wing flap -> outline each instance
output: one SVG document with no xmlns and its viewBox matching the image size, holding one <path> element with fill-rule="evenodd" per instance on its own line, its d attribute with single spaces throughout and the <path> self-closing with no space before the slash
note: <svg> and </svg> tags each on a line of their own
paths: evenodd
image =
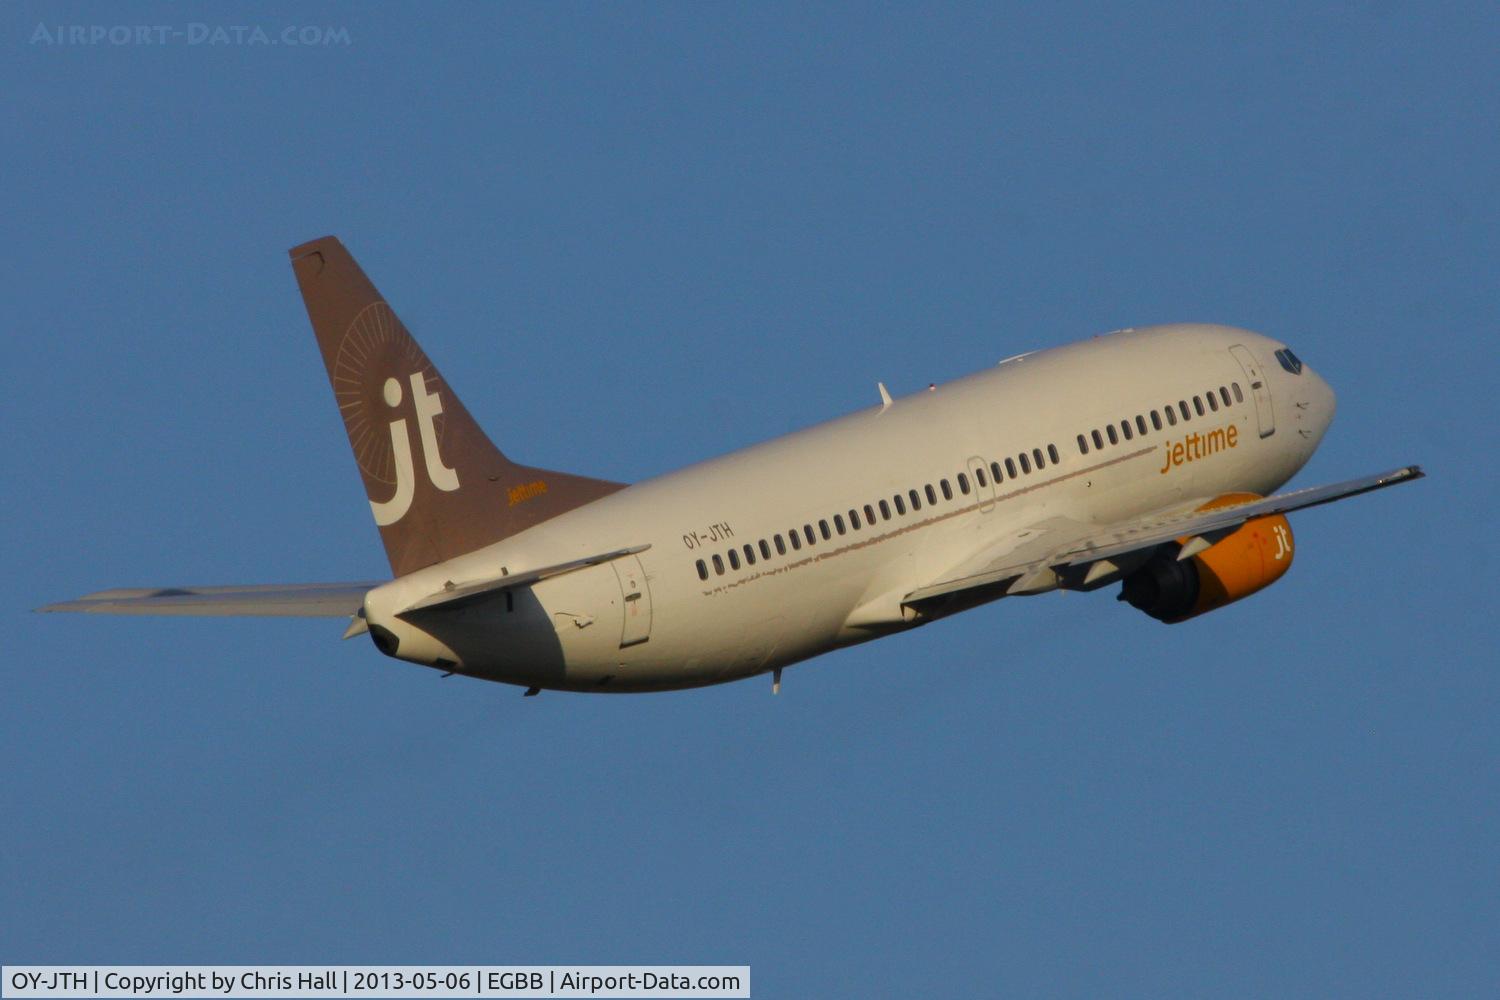
<svg viewBox="0 0 1500 1000">
<path fill-rule="evenodd" d="M 42 612 L 67 612 L 138 615 L 198 616 L 348 617 L 359 612 L 368 591 L 380 585 L 383 581 L 359 582 L 146 588 L 119 588 L 92 593 L 75 600 L 50 604 L 36 610 Z"/>
<path fill-rule="evenodd" d="M 951 569 L 942 579 L 913 591 L 903 599 L 902 604 L 910 605 L 956 593 L 1004 584 L 1014 585 L 1023 581 L 1032 584 L 1041 581 L 1050 559 L 1057 553 L 1080 544 L 1098 527 L 1062 518 L 1052 518 L 1038 524 L 1029 526 L 982 550 Z"/>
</svg>

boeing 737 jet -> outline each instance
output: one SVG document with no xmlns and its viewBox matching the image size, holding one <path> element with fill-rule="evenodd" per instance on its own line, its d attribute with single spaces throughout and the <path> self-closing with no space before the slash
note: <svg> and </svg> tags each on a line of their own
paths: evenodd
<svg viewBox="0 0 1500 1000">
<path fill-rule="evenodd" d="M 1119 585 L 1119 599 L 1165 623 L 1181 622 L 1254 594 L 1286 573 L 1295 551 L 1287 513 L 1422 477 L 1417 466 L 1277 495 L 1317 448 L 1335 413 L 1335 393 L 1284 342 L 1228 326 L 1185 324 L 1127 330 L 1007 359 L 996 367 L 896 400 L 880 385 L 878 406 L 632 485 L 515 464 L 491 442 L 341 243 L 329 236 L 290 250 L 294 270 L 394 577 L 386 581 L 109 590 L 41 610 L 131 614 L 349 617 L 347 637 L 367 632 L 381 653 L 440 670 L 542 690 L 632 692 L 687 688 L 771 673 L 778 688 L 784 666 L 1003 598 Z"/>
</svg>

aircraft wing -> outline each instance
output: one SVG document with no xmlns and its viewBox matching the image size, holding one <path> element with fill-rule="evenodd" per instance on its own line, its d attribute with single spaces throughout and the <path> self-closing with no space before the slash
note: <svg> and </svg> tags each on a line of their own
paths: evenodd
<svg viewBox="0 0 1500 1000">
<path fill-rule="evenodd" d="M 1038 592 L 1056 587 L 1060 574 L 1072 570 L 1104 568 L 1099 577 L 1108 576 L 1108 563 L 1184 537 L 1199 543 L 1183 550 L 1190 555 L 1225 536 L 1251 518 L 1292 512 L 1424 477 L 1418 466 L 1407 466 L 1385 473 L 1285 493 L 1205 511 L 1193 508 L 1171 510 L 1108 525 L 1087 525 L 1059 518 L 1042 522 L 972 556 L 933 583 L 910 592 L 901 603 L 909 606 L 979 588 L 1003 587 L 1006 595 Z M 1085 586 L 1092 581 L 1087 573 L 1081 578 Z"/>
<path fill-rule="evenodd" d="M 113 589 L 86 595 L 76 600 L 51 604 L 37 609 L 42 612 L 73 612 L 142 615 L 206 616 L 349 617 L 360 612 L 367 592 L 385 581 L 361 582 Z"/>
<path fill-rule="evenodd" d="M 925 603 L 967 592 L 983 590 L 999 590 L 998 597 L 1038 592 L 1055 588 L 1057 577 L 1052 567 L 1058 563 L 1061 555 L 1086 544 L 1102 530 L 1101 526 L 1055 517 L 1021 529 L 1007 537 L 975 553 L 948 571 L 939 579 L 907 594 L 900 602 L 905 606 L 919 608 Z"/>
</svg>

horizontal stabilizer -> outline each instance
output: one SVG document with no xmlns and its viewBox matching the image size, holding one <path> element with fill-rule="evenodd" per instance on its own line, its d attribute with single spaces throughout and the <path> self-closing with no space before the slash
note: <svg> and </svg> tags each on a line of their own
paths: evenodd
<svg viewBox="0 0 1500 1000">
<path fill-rule="evenodd" d="M 613 551 L 540 568 L 461 584 L 450 583 L 447 587 L 406 607 L 399 615 L 439 608 L 459 607 L 498 592 L 523 586 L 645 551 L 651 547 L 646 544 Z"/>
<path fill-rule="evenodd" d="M 137 615 L 204 616 L 349 617 L 360 611 L 366 594 L 384 581 L 363 582 L 115 589 L 90 594 L 76 600 L 48 605 L 37 609 L 42 612 L 72 612 Z"/>
</svg>

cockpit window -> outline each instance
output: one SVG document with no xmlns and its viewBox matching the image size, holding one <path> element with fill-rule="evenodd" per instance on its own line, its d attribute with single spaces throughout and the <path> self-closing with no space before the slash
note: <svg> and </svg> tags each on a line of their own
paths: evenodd
<svg viewBox="0 0 1500 1000">
<path fill-rule="evenodd" d="M 1291 374 L 1297 375 L 1301 373 L 1303 364 L 1290 348 L 1284 348 L 1275 352 L 1275 356 L 1282 367 Z"/>
</svg>

